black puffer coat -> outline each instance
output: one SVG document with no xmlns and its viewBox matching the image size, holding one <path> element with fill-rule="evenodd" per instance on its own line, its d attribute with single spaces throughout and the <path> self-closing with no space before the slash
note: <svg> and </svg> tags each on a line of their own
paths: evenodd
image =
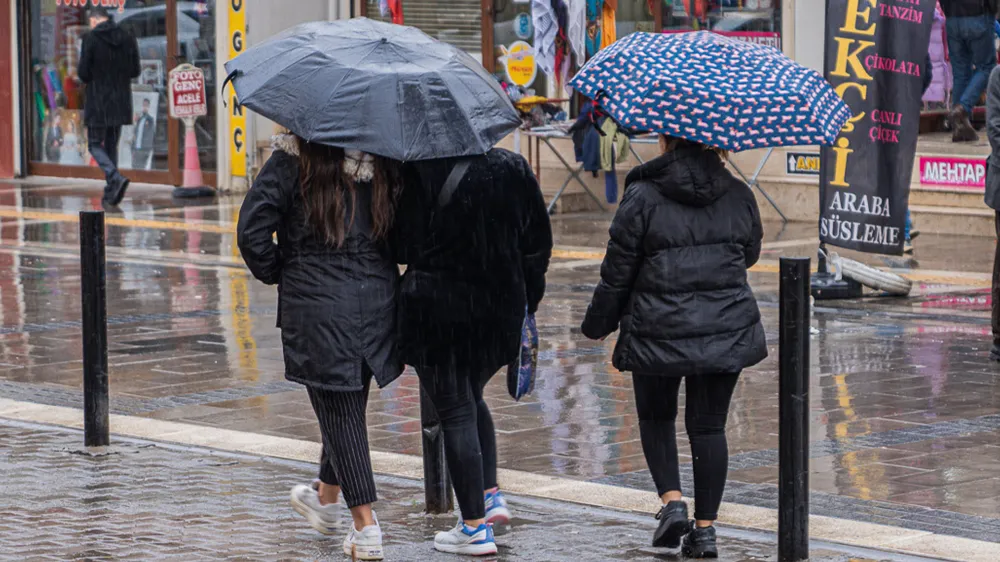
<svg viewBox="0 0 1000 562">
<path fill-rule="evenodd" d="M 417 368 L 452 367 L 472 376 L 490 375 L 513 360 L 518 352 L 525 311 L 535 312 L 545 291 L 545 275 L 551 254 L 552 236 L 548 214 L 537 181 L 523 157 L 502 149 L 496 149 L 475 158 L 447 205 L 437 210 L 437 198 L 456 160 L 428 161 L 407 165 L 407 178 L 395 231 L 398 260 L 408 265 L 401 286 L 399 304 L 400 345 L 404 362 Z"/>
<path fill-rule="evenodd" d="M 395 339 L 395 300 L 399 274 L 387 243 L 372 240 L 370 184 L 364 181 L 364 174 L 356 175 L 358 199 L 354 222 L 341 248 L 334 248 L 315 236 L 306 223 L 300 191 L 297 146 L 291 136 L 281 136 L 276 143 L 276 150 L 258 175 L 241 208 L 238 225 L 238 243 L 243 257 L 254 276 L 266 284 L 279 284 L 278 310 L 287 379 L 314 387 L 338 391 L 355 391 L 363 388 L 365 366 L 372 371 L 379 386 L 386 386 L 402 374 Z M 276 246 L 271 238 L 276 231 L 279 239 Z"/>
<path fill-rule="evenodd" d="M 676 376 L 721 373 L 736 373 L 763 360 L 768 354 L 759 309 L 747 280 L 747 271 L 759 258 L 763 233 L 758 208 L 752 191 L 726 170 L 718 155 L 699 146 L 686 145 L 634 169 L 627 177 L 624 197 L 610 229 L 610 240 L 601 271 L 601 278 L 581 329 L 586 336 L 595 339 L 606 336 L 622 325 L 612 362 L 618 370 Z"/>
<path fill-rule="evenodd" d="M 133 112 L 131 80 L 139 76 L 141 69 L 137 41 L 135 37 L 109 20 L 99 25 L 85 35 L 82 41 L 81 55 L 77 70 L 79 78 L 87 85 L 84 112 L 84 124 L 89 127 L 116 127 L 133 123 Z"/>
</svg>

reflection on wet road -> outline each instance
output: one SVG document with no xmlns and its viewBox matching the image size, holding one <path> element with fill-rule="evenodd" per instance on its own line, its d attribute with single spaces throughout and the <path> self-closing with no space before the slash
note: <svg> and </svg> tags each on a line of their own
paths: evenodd
<svg viewBox="0 0 1000 562">
<path fill-rule="evenodd" d="M 812 339 L 812 481 L 814 512 L 980 538 L 1000 536 L 1000 369 L 988 363 L 990 295 L 982 290 L 990 265 L 974 257 L 959 258 L 948 248 L 958 245 L 966 256 L 992 256 L 991 240 L 923 235 L 916 255 L 921 263 L 893 262 L 890 267 L 912 267 L 924 280 L 913 299 L 870 299 L 817 305 L 814 322 L 820 333 Z M 112 409 L 117 412 L 318 441 L 320 437 L 303 389 L 284 380 L 279 333 L 275 328 L 275 290 L 254 281 L 244 269 L 234 245 L 233 227 L 239 203 L 237 198 L 179 206 L 165 191 L 139 188 L 108 223 L 108 287 Z M 630 377 L 617 372 L 609 362 L 615 341 L 590 342 L 577 329 L 597 278 L 608 217 L 582 216 L 554 220 L 558 253 L 549 276 L 549 291 L 538 316 L 542 336 L 541 373 L 533 395 L 519 403 L 510 399 L 499 377 L 488 387 L 502 465 L 527 471 L 641 487 L 650 486 L 640 445 Z M 99 207 L 100 192 L 94 188 L 0 184 L 0 397 L 79 407 L 81 380 L 78 211 Z M 730 418 L 731 479 L 728 501 L 767 506 L 776 502 L 777 456 L 777 258 L 782 255 L 808 255 L 816 250 L 809 226 L 773 227 L 763 263 L 752 275 L 771 344 L 771 358 L 741 377 Z M 407 376 L 371 397 L 369 423 L 373 449 L 419 455 L 419 401 L 415 376 Z M 690 454 L 682 437 L 682 456 Z"/>
</svg>

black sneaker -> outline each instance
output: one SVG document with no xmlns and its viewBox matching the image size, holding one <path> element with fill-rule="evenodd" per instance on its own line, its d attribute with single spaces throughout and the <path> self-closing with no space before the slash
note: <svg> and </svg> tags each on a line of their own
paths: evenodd
<svg viewBox="0 0 1000 562">
<path fill-rule="evenodd" d="M 662 507 L 655 517 L 660 522 L 655 532 L 652 545 L 656 547 L 676 548 L 680 546 L 681 538 L 689 531 L 688 514 L 688 505 L 683 501 L 670 501 Z"/>
<path fill-rule="evenodd" d="M 686 557 L 697 559 L 707 558 L 718 559 L 718 553 L 716 543 L 716 532 L 713 526 L 701 528 L 697 527 L 694 521 L 690 521 L 690 532 L 684 537 L 682 553 Z"/>
<path fill-rule="evenodd" d="M 125 196 L 126 191 L 131 181 L 122 175 L 117 175 L 109 185 L 111 190 L 106 191 L 103 201 L 104 201 L 111 206 L 118 206 Z"/>
<path fill-rule="evenodd" d="M 992 347 L 989 356 L 990 361 L 1000 363 L 1000 344 L 995 343 Z"/>
</svg>

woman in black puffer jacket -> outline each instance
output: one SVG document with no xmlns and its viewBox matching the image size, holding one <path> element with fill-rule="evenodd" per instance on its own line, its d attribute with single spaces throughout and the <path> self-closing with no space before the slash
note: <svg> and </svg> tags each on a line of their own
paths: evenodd
<svg viewBox="0 0 1000 562">
<path fill-rule="evenodd" d="M 274 152 L 258 175 L 241 208 L 238 225 L 238 244 L 243 258 L 255 277 L 268 285 L 278 285 L 278 320 L 281 331 L 286 378 L 305 385 L 319 423 L 323 443 L 318 484 L 296 486 L 291 492 L 291 504 L 319 532 L 332 535 L 340 528 L 341 508 L 337 505 L 341 491 L 355 523 L 343 544 L 344 552 L 363 560 L 383 560 L 382 533 L 371 505 L 377 500 L 367 436 L 366 407 L 372 378 L 382 388 L 396 379 L 403 371 L 396 344 L 395 303 L 399 274 L 388 243 L 401 187 L 400 163 L 364 153 L 309 142 L 290 134 L 274 137 Z"/>
<path fill-rule="evenodd" d="M 585 336 L 599 340 L 622 328 L 612 359 L 616 369 L 632 372 L 644 454 L 664 505 L 656 517 L 661 520 L 653 541 L 654 546 L 677 547 L 685 534 L 684 549 L 687 556 L 712 557 L 716 554 L 714 523 L 727 477 L 728 450 L 725 428 L 729 405 L 740 371 L 765 359 L 767 349 L 758 307 L 747 280 L 747 271 L 759 258 L 763 234 L 758 207 L 752 191 L 725 169 L 722 152 L 703 145 L 661 136 L 663 155 L 631 171 L 626 180 L 626 192 L 610 229 L 610 239 L 599 283 L 581 328 Z M 681 499 L 675 425 L 680 380 L 686 379 L 685 423 L 692 450 L 695 485 L 695 525 L 687 521 L 687 505 Z"/>
</svg>

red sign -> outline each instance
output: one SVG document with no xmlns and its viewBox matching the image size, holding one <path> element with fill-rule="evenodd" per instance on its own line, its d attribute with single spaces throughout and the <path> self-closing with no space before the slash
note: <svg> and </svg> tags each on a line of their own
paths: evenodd
<svg viewBox="0 0 1000 562">
<path fill-rule="evenodd" d="M 779 33 L 775 32 L 754 32 L 732 31 L 720 31 L 712 30 L 713 33 L 736 39 L 741 41 L 763 45 L 775 48 L 781 50 L 781 37 Z M 688 32 L 688 30 L 664 30 L 663 33 L 683 33 Z"/>
<path fill-rule="evenodd" d="M 204 74 L 202 70 L 190 64 L 182 64 L 171 71 L 169 75 L 169 107 L 171 117 L 180 119 L 201 117 L 207 114 L 207 100 Z"/>
<path fill-rule="evenodd" d="M 923 157 L 919 159 L 920 184 L 927 186 L 938 186 L 948 188 L 982 192 L 985 188 L 986 163 L 984 158 Z"/>
<path fill-rule="evenodd" d="M 56 0 L 56 6 L 75 7 L 98 7 L 98 6 L 111 9 L 116 9 L 119 13 L 124 12 L 126 0 Z"/>
</svg>

